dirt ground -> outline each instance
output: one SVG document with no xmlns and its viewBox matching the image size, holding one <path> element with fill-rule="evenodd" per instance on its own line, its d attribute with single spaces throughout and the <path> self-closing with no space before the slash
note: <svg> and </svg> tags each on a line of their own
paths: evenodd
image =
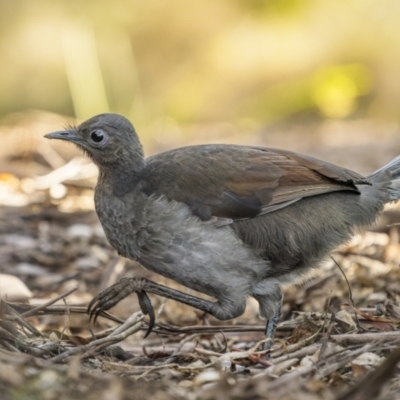
<svg viewBox="0 0 400 400">
<path fill-rule="evenodd" d="M 141 314 L 136 296 L 130 296 L 109 312 L 101 315 L 94 325 L 85 310 L 92 297 L 124 276 L 142 276 L 184 291 L 191 291 L 148 271 L 135 262 L 120 258 L 107 242 L 93 208 L 93 189 L 96 179 L 96 168 L 71 148 L 65 149 L 42 140 L 42 134 L 60 128 L 62 117 L 28 117 L 0 129 L 6 144 L 0 151 L 0 379 L 1 399 L 255 399 L 400 399 L 400 372 L 396 362 L 400 359 L 400 274 L 399 205 L 390 205 L 372 230 L 359 234 L 348 244 L 340 248 L 302 285 L 285 287 L 283 314 L 272 350 L 262 351 L 264 323 L 258 319 L 256 304 L 249 300 L 246 312 L 242 317 L 224 323 L 180 304 L 150 295 L 157 316 L 155 330 L 144 340 L 148 319 Z M 348 121 L 339 123 L 305 124 L 295 127 L 282 124 L 255 133 L 248 141 L 273 147 L 284 147 L 317 156 L 364 173 L 381 166 L 400 153 L 399 128 L 365 121 Z M 201 141 L 198 133 L 206 127 L 192 127 L 188 143 Z M 244 142 L 244 138 L 224 137 L 224 141 Z M 202 141 L 207 142 L 210 137 L 205 134 Z M 161 150 L 153 143 L 152 149 Z"/>
</svg>

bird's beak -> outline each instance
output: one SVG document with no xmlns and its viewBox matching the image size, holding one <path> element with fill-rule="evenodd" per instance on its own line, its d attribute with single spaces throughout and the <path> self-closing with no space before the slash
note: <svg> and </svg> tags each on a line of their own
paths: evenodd
<svg viewBox="0 0 400 400">
<path fill-rule="evenodd" d="M 72 142 L 78 142 L 82 140 L 76 135 L 76 133 L 72 130 L 70 131 L 68 130 L 64 131 L 60 131 L 54 132 L 44 135 L 45 138 L 53 139 L 57 139 L 64 140 Z"/>
</svg>

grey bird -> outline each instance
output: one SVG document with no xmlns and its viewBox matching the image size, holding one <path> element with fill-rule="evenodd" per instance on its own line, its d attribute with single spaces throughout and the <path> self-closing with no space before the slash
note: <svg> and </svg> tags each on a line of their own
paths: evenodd
<svg viewBox="0 0 400 400">
<path fill-rule="evenodd" d="M 96 317 L 101 311 L 109 309 L 131 293 L 137 293 L 142 310 L 150 316 L 149 334 L 154 323 L 154 313 L 146 292 L 172 299 L 199 309 L 223 321 L 238 317 L 245 311 L 247 295 L 258 300 L 260 317 L 268 320 L 265 334 L 272 339 L 281 313 L 282 296 L 281 285 L 295 282 L 311 269 L 318 266 L 331 251 L 350 239 L 356 229 L 367 227 L 373 223 L 385 204 L 400 199 L 400 156 L 367 177 L 344 168 L 304 155 L 289 151 L 262 147 L 216 144 L 182 147 L 145 158 L 139 138 L 132 124 L 124 117 L 114 114 L 101 114 L 84 122 L 79 126 L 48 134 L 46 138 L 66 140 L 80 147 L 100 169 L 95 194 L 95 208 L 108 240 L 120 255 L 139 262 L 146 268 L 173 280 L 189 288 L 213 297 L 216 301 L 205 300 L 167 287 L 143 278 L 124 278 L 100 293 L 90 303 L 88 311 Z"/>
</svg>

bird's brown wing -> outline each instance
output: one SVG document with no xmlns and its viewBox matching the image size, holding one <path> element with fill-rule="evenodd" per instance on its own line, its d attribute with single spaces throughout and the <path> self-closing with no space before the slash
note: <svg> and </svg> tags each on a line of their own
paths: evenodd
<svg viewBox="0 0 400 400">
<path fill-rule="evenodd" d="M 215 217 L 234 220 L 254 217 L 286 206 L 302 198 L 329 192 L 345 190 L 357 192 L 356 184 L 368 184 L 365 178 L 354 172 L 314 158 L 283 150 L 229 145 L 202 145 L 176 149 L 155 155 L 147 158 L 147 166 L 142 183 L 144 191 L 149 194 L 163 195 L 168 198 L 188 204 L 194 214 L 205 220 Z"/>
</svg>

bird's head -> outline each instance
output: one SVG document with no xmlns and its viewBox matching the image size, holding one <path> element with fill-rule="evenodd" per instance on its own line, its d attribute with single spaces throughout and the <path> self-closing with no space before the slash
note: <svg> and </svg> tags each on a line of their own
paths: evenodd
<svg viewBox="0 0 400 400">
<path fill-rule="evenodd" d="M 111 168 L 123 164 L 130 164 L 141 163 L 144 158 L 142 146 L 135 130 L 130 121 L 120 115 L 107 113 L 109 114 L 101 114 L 91 118 L 77 127 L 68 127 L 64 130 L 51 133 L 45 135 L 46 138 L 63 140 L 71 142 L 75 144 L 87 154 L 100 169 Z"/>
</svg>

